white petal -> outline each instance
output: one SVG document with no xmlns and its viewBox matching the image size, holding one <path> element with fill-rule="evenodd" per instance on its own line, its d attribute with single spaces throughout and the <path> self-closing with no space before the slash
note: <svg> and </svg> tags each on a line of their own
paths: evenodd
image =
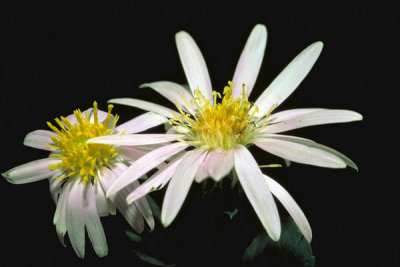
<svg viewBox="0 0 400 267">
<path fill-rule="evenodd" d="M 244 146 L 240 145 L 238 147 L 234 152 L 234 159 L 235 169 L 242 187 L 246 195 L 254 209 L 262 224 L 273 241 L 276 241 L 280 239 L 281 227 L 280 220 L 277 208 L 266 181 L 263 176 L 259 168 L 257 163 L 249 151 Z"/>
<path fill-rule="evenodd" d="M 62 188 L 61 190 L 59 199 L 57 203 L 57 206 L 55 214 L 53 220 L 54 225 L 56 225 L 56 231 L 59 239 L 63 246 L 65 246 L 64 237 L 67 230 L 66 216 L 67 202 L 68 197 L 71 184 L 73 183 L 69 182 L 66 182 Z"/>
<path fill-rule="evenodd" d="M 134 202 L 134 204 L 149 226 L 151 231 L 154 230 L 155 223 L 150 206 L 149 205 L 146 198 L 140 198 Z M 128 194 L 133 191 L 137 189 L 140 185 L 138 181 L 133 182 L 135 183 L 131 183 L 135 186 L 131 188 L 129 188 L 129 186 L 125 188 L 127 192 L 125 195 L 125 199 L 127 199 Z"/>
<path fill-rule="evenodd" d="M 49 180 L 49 188 L 51 196 L 56 205 L 57 203 L 61 187 L 63 183 L 63 180 L 61 179 L 57 179 L 58 176 L 59 178 L 62 174 L 62 172 L 61 171 L 57 171 Z"/>
<path fill-rule="evenodd" d="M 107 216 L 108 214 L 112 214 L 114 210 L 113 204 L 111 202 L 106 196 L 105 192 L 99 180 L 100 178 L 98 180 L 93 183 L 94 189 L 94 193 L 96 200 L 96 202 L 97 212 L 99 216 Z M 106 177 L 102 177 L 103 179 Z"/>
<path fill-rule="evenodd" d="M 97 137 L 88 140 L 87 143 L 108 144 L 113 145 L 130 146 L 141 145 L 156 144 L 170 142 L 185 136 L 181 134 L 132 134 L 126 135 L 116 134 L 112 135 Z"/>
<path fill-rule="evenodd" d="M 168 119 L 165 117 L 152 112 L 148 112 L 126 122 L 115 128 L 119 132 L 124 132 L 124 134 L 129 134 L 141 132 L 146 130 L 150 128 L 152 128 L 164 123 L 168 122 Z"/>
<path fill-rule="evenodd" d="M 262 149 L 270 153 L 288 160 L 300 163 L 313 165 L 322 167 L 335 168 L 345 168 L 346 166 L 345 162 L 336 155 L 325 150 L 320 148 L 317 143 L 310 140 L 304 139 L 299 139 L 274 136 L 256 139 L 253 143 Z"/>
<path fill-rule="evenodd" d="M 183 68 L 188 82 L 194 96 L 194 90 L 199 89 L 202 93 L 207 99 L 212 100 L 212 87 L 211 82 L 205 61 L 200 50 L 190 35 L 183 31 L 181 31 L 176 34 L 175 38 L 178 51 Z"/>
<path fill-rule="evenodd" d="M 120 146 L 115 148 L 118 153 L 118 157 L 120 157 L 125 160 L 132 163 L 147 153 L 144 151 L 142 151 L 133 147 L 128 147 Z"/>
<path fill-rule="evenodd" d="M 108 253 L 108 248 L 104 231 L 99 216 L 96 205 L 96 199 L 93 185 L 87 185 L 86 200 L 84 208 L 84 212 L 85 216 L 84 220 L 88 235 L 94 249 L 98 257 L 105 257 Z"/>
<path fill-rule="evenodd" d="M 171 179 L 168 187 L 165 194 L 161 214 L 161 221 L 166 228 L 169 224 L 173 221 L 180 209 L 184 201 L 192 183 L 197 170 L 206 155 L 205 150 L 197 149 L 186 153 L 173 175 Z"/>
<path fill-rule="evenodd" d="M 13 168 L 2 174 L 10 183 L 17 184 L 21 184 L 33 182 L 41 180 L 49 177 L 54 175 L 54 174 L 58 173 L 58 170 L 54 170 L 48 169 L 49 165 L 54 165 L 60 163 L 59 159 L 48 157 L 50 158 L 46 158 L 29 162 L 18 166 Z"/>
<path fill-rule="evenodd" d="M 169 163 L 165 167 L 161 169 L 151 177 L 148 179 L 141 185 L 128 195 L 126 201 L 130 204 L 137 200 L 141 198 L 152 191 L 159 190 L 164 187 L 166 183 L 170 180 L 178 165 L 181 161 L 181 157 Z"/>
<path fill-rule="evenodd" d="M 285 189 L 275 181 L 268 176 L 264 175 L 270 190 L 275 197 L 279 200 L 288 212 L 293 219 L 308 242 L 311 242 L 312 237 L 312 233 L 310 225 L 308 221 L 303 212 L 295 201 Z"/>
<path fill-rule="evenodd" d="M 67 229 L 69 238 L 72 246 L 74 250 L 79 257 L 83 258 L 85 253 L 85 234 L 84 211 L 84 193 L 85 185 L 80 182 L 80 179 L 76 179 L 71 186 L 68 196 L 67 201 Z"/>
<path fill-rule="evenodd" d="M 289 63 L 289 64 L 273 81 L 257 100 L 255 104 L 259 109 L 258 116 L 263 116 L 275 104 L 279 105 L 281 103 L 292 93 L 306 76 L 313 66 L 320 54 L 323 46 L 323 42 L 317 42 L 312 44 L 305 49 Z"/>
<path fill-rule="evenodd" d="M 117 98 L 115 99 L 111 99 L 107 102 L 111 103 L 125 105 L 134 107 L 148 111 L 150 111 L 166 117 L 171 118 L 175 115 L 172 114 L 176 113 L 175 111 L 166 107 L 146 101 L 130 98 Z"/>
<path fill-rule="evenodd" d="M 205 179 L 209 177 L 208 168 L 208 163 L 210 155 L 210 153 L 207 153 L 206 157 L 204 159 L 197 170 L 194 180 L 198 183 L 200 183 L 204 181 Z"/>
<path fill-rule="evenodd" d="M 299 115 L 267 126 L 263 131 L 270 133 L 277 133 L 291 130 L 295 129 L 309 126 L 326 124 L 335 123 L 341 123 L 354 121 L 361 120 L 362 116 L 358 113 L 353 111 L 345 110 L 332 110 L 326 109 L 324 110 L 320 110 L 304 114 Z M 278 116 L 276 120 L 277 122 L 280 118 Z"/>
<path fill-rule="evenodd" d="M 298 116 L 313 112 L 318 111 L 325 110 L 327 109 L 319 108 L 301 108 L 297 109 L 294 109 L 286 110 L 274 113 L 269 117 L 269 120 L 273 122 L 273 123 L 280 122 L 291 119 Z"/>
<path fill-rule="evenodd" d="M 188 145 L 179 142 L 159 148 L 148 153 L 139 159 L 135 162 L 122 174 L 118 178 L 115 183 L 114 182 L 107 192 L 107 196 L 109 197 L 116 193 L 123 188 L 133 182 L 146 173 L 167 159 L 181 151 L 187 147 Z"/>
<path fill-rule="evenodd" d="M 232 150 L 224 151 L 218 149 L 211 152 L 210 153 L 210 157 L 208 163 L 208 172 L 213 179 L 218 182 L 219 181 L 225 176 L 228 175 L 232 168 L 234 164 L 234 157 L 233 152 Z"/>
<path fill-rule="evenodd" d="M 182 86 L 176 83 L 165 81 L 161 81 L 157 82 L 147 83 L 140 85 L 140 88 L 144 88 L 148 87 L 151 88 L 175 104 L 175 102 L 181 106 L 184 110 L 189 111 L 191 110 L 190 103 L 190 102 L 193 98 L 193 96 Z"/>
<path fill-rule="evenodd" d="M 267 30 L 264 25 L 258 24 L 253 29 L 249 37 L 248 38 L 239 60 L 234 74 L 233 81 L 236 85 L 233 90 L 233 96 L 237 97 L 241 96 L 242 90 L 242 84 L 245 84 L 248 91 L 248 95 L 250 95 L 257 78 L 263 59 L 267 41 Z"/>
<path fill-rule="evenodd" d="M 56 150 L 52 148 L 48 146 L 46 145 L 48 144 L 53 144 L 53 141 L 51 140 L 51 136 L 57 135 L 55 133 L 50 131 L 44 130 L 37 130 L 27 134 L 24 140 L 24 145 L 40 149 L 51 151 L 55 151 Z"/>
</svg>

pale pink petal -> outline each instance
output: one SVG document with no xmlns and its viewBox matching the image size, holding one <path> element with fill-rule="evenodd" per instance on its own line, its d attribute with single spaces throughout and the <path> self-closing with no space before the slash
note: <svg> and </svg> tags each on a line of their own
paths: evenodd
<svg viewBox="0 0 400 267">
<path fill-rule="evenodd" d="M 96 202 L 97 212 L 99 216 L 106 216 L 110 214 L 115 214 L 115 208 L 111 201 L 107 198 L 104 190 L 98 177 L 98 180 L 93 183 L 94 191 L 94 196 L 95 194 Z M 103 179 L 106 177 L 102 177 Z"/>
<path fill-rule="evenodd" d="M 152 112 L 148 112 L 128 121 L 124 123 L 119 125 L 116 129 L 119 133 L 124 132 L 124 134 L 131 134 L 141 132 L 146 130 L 150 128 L 152 128 L 164 123 L 168 122 L 168 119 L 165 117 Z"/>
<path fill-rule="evenodd" d="M 308 113 L 312 113 L 312 112 L 325 110 L 327 109 L 321 108 L 301 108 L 297 109 L 294 109 L 286 110 L 274 113 L 269 117 L 269 120 L 274 123 L 292 119 L 292 118 L 297 117 L 301 115 L 304 115 Z"/>
<path fill-rule="evenodd" d="M 56 211 L 53 219 L 53 223 L 56 227 L 56 231 L 59 239 L 63 246 L 65 246 L 64 237 L 66 233 L 67 229 L 66 216 L 67 201 L 69 193 L 69 192 L 72 182 L 66 182 L 62 188 L 60 192 L 60 196 L 57 205 Z"/>
<path fill-rule="evenodd" d="M 221 149 L 217 149 L 210 152 L 210 156 L 207 167 L 208 167 L 208 172 L 211 177 L 217 182 L 221 180 L 224 176 L 228 175 L 232 168 L 233 168 L 234 162 L 234 154 L 232 150 L 225 151 L 219 150 Z"/>
<path fill-rule="evenodd" d="M 146 222 L 149 226 L 150 230 L 153 231 L 154 229 L 155 223 L 153 215 L 150 207 L 146 198 L 145 197 L 139 199 L 134 202 L 138 210 L 143 217 Z M 137 189 L 140 185 L 138 181 L 136 181 L 132 183 L 132 187 L 130 188 L 129 186 L 124 189 L 126 189 L 126 193 L 123 197 L 127 200 L 128 194 L 133 191 Z"/>
<path fill-rule="evenodd" d="M 51 136 L 57 135 L 55 133 L 50 131 L 44 130 L 37 130 L 27 134 L 24 140 L 24 145 L 44 150 L 46 150 L 54 152 L 56 150 L 46 145 L 49 144 L 53 144 L 53 141 L 51 140 Z"/>
<path fill-rule="evenodd" d="M 108 144 L 112 145 L 129 146 L 156 144 L 164 143 L 176 140 L 185 136 L 181 134 L 132 134 L 126 135 L 116 134 L 114 135 L 102 136 L 93 138 L 88 140 L 87 143 Z"/>
<path fill-rule="evenodd" d="M 118 154 L 118 158 L 119 157 L 131 163 L 135 161 L 141 157 L 146 154 L 146 152 L 138 149 L 135 147 L 130 147 L 120 146 L 115 148 Z"/>
<path fill-rule="evenodd" d="M 111 103 L 125 105 L 129 106 L 134 107 L 148 111 L 153 112 L 166 117 L 171 118 L 174 116 L 175 111 L 166 107 L 146 101 L 132 98 L 118 98 L 114 99 L 111 99 L 107 102 Z"/>
<path fill-rule="evenodd" d="M 58 200 L 58 199 L 62 184 L 63 184 L 63 180 L 61 179 L 56 179 L 62 175 L 62 173 L 61 171 L 57 171 L 53 176 L 49 178 L 49 188 L 51 196 L 56 205 Z"/>
<path fill-rule="evenodd" d="M 196 173 L 194 180 L 198 183 L 200 183 L 205 180 L 205 179 L 209 177 L 208 168 L 208 161 L 210 156 L 210 152 L 209 154 L 208 152 L 206 156 L 200 165 Z"/>
</svg>

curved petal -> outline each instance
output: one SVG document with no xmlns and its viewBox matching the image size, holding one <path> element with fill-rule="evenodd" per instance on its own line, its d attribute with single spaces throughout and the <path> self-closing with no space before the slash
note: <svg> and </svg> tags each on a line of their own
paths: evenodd
<svg viewBox="0 0 400 267">
<path fill-rule="evenodd" d="M 178 51 L 179 55 L 185 74 L 193 95 L 194 95 L 194 90 L 198 89 L 202 92 L 203 96 L 212 101 L 212 87 L 211 82 L 205 61 L 200 50 L 190 35 L 183 31 L 181 31 L 176 34 L 175 38 Z"/>
<path fill-rule="evenodd" d="M 52 151 L 52 152 L 56 151 L 56 150 L 46 145 L 49 144 L 53 144 L 51 137 L 52 136 L 56 135 L 56 133 L 50 131 L 44 130 L 36 130 L 27 134 L 25 137 L 23 144 L 27 146 L 44 150 Z"/>
<path fill-rule="evenodd" d="M 173 175 L 170 181 L 167 189 L 165 194 L 162 206 L 161 217 L 162 224 L 166 227 L 173 221 L 182 206 L 187 194 L 194 179 L 194 177 L 198 168 L 206 155 L 206 151 L 199 149 L 193 150 L 187 153 L 183 156 L 182 160 Z"/>
<path fill-rule="evenodd" d="M 58 200 L 58 199 L 61 188 L 61 187 L 63 183 L 62 179 L 57 179 L 58 176 L 59 178 L 62 174 L 62 172 L 61 171 L 57 171 L 49 180 L 49 190 L 52 198 L 56 205 Z"/>
<path fill-rule="evenodd" d="M 111 99 L 107 102 L 109 103 L 118 104 L 135 107 L 141 109 L 148 111 L 153 112 L 166 117 L 171 118 L 174 116 L 175 111 L 166 107 L 157 104 L 142 100 L 131 98 L 117 98 L 115 99 Z"/>
<path fill-rule="evenodd" d="M 271 239 L 275 241 L 279 240 L 281 232 L 281 226 L 278 211 L 275 202 L 269 189 L 266 181 L 254 158 L 248 150 L 243 145 L 239 145 L 237 149 L 234 152 L 234 162 L 239 181 L 245 193 L 256 213 Z"/>
<path fill-rule="evenodd" d="M 180 134 L 132 134 L 126 135 L 117 134 L 113 135 L 103 136 L 93 138 L 88 140 L 87 143 L 108 144 L 112 145 L 131 146 L 140 145 L 157 144 L 169 142 L 184 137 L 184 135 Z"/>
<path fill-rule="evenodd" d="M 46 158 L 37 160 L 26 163 L 13 168 L 2 174 L 10 183 L 17 184 L 21 184 L 33 182 L 41 180 L 50 177 L 59 172 L 59 170 L 52 170 L 48 168 L 51 165 L 55 165 L 61 162 L 60 160 L 55 158 Z"/>
<path fill-rule="evenodd" d="M 204 159 L 197 170 L 194 180 L 198 183 L 200 183 L 205 180 L 205 179 L 209 177 L 208 168 L 208 162 L 210 157 L 210 153 L 207 153 L 206 157 Z"/>
<path fill-rule="evenodd" d="M 258 116 L 263 116 L 274 105 L 278 105 L 282 103 L 297 87 L 306 76 L 313 66 L 322 51 L 323 46 L 323 42 L 316 42 L 306 48 L 287 65 L 287 66 L 273 81 L 257 100 L 255 104 L 259 109 Z"/>
<path fill-rule="evenodd" d="M 138 210 L 143 217 L 146 222 L 149 226 L 150 230 L 153 231 L 154 229 L 155 223 L 153 215 L 150 207 L 148 202 L 146 198 L 140 198 L 134 202 Z M 138 181 L 136 181 L 132 183 L 132 187 L 130 188 L 129 186 L 125 188 L 126 192 L 124 196 L 125 200 L 127 199 L 128 194 L 137 189 L 140 185 Z"/>
<path fill-rule="evenodd" d="M 118 153 L 118 157 L 119 157 L 131 163 L 135 161 L 141 157 L 146 154 L 146 152 L 138 149 L 135 147 L 128 147 L 120 146 L 115 148 Z"/>
<path fill-rule="evenodd" d="M 229 173 L 233 167 L 234 163 L 234 154 L 232 150 L 224 151 L 218 149 L 211 152 L 210 153 L 210 157 L 209 159 L 207 169 L 208 167 L 208 172 L 213 179 L 218 182 L 219 181 L 225 176 L 229 174 Z"/>
<path fill-rule="evenodd" d="M 99 182 L 100 177 L 93 183 L 94 189 L 94 193 L 96 200 L 96 202 L 97 212 L 99 216 L 106 216 L 110 214 L 115 214 L 115 208 L 111 201 L 106 197 L 105 191 L 102 186 L 100 180 Z M 103 179 L 106 177 L 102 177 Z"/>
<path fill-rule="evenodd" d="M 269 120 L 274 123 L 292 119 L 293 118 L 298 116 L 307 114 L 308 113 L 312 113 L 312 112 L 325 110 L 327 109 L 321 108 L 300 108 L 298 109 L 294 109 L 286 110 L 274 113 L 270 115 Z"/>
<path fill-rule="evenodd" d="M 285 189 L 275 181 L 268 176 L 264 175 L 270 190 L 275 197 L 281 202 L 299 228 L 301 232 L 310 244 L 312 237 L 312 233 L 310 225 L 306 217 L 301 209 L 295 201 Z"/>
<path fill-rule="evenodd" d="M 56 227 L 56 231 L 59 239 L 62 245 L 65 246 L 64 237 L 67 230 L 66 213 L 67 205 L 67 201 L 71 184 L 73 184 L 70 182 L 66 182 L 64 186 L 63 186 L 61 190 L 59 200 L 58 198 L 57 206 L 55 214 L 53 218 L 53 223 Z"/>
<path fill-rule="evenodd" d="M 253 29 L 249 37 L 248 38 L 239 60 L 234 74 L 233 81 L 236 85 L 234 88 L 232 93 L 234 97 L 239 97 L 242 92 L 242 84 L 245 84 L 248 91 L 248 95 L 250 95 L 257 78 L 263 59 L 267 41 L 267 30 L 265 26 L 261 24 L 257 24 Z"/>
<path fill-rule="evenodd" d="M 124 134 L 132 134 L 144 131 L 150 128 L 152 128 L 164 123 L 168 122 L 168 119 L 165 117 L 152 112 L 148 112 L 126 122 L 115 128 L 119 132 L 124 132 Z"/>
</svg>

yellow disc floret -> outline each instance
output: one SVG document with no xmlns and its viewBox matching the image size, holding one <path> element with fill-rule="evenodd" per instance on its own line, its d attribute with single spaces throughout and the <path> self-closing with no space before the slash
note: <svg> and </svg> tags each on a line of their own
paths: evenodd
<svg viewBox="0 0 400 267">
<path fill-rule="evenodd" d="M 100 167 L 108 165 L 118 155 L 112 145 L 96 144 L 87 144 L 86 141 L 92 138 L 109 134 L 113 129 L 118 119 L 117 114 L 112 122 L 112 117 L 111 112 L 113 105 L 108 105 L 108 113 L 106 118 L 103 123 L 99 122 L 97 105 L 94 101 L 92 111 L 93 115 L 91 120 L 90 112 L 83 113 L 79 110 L 74 110 L 74 117 L 69 120 L 64 117 L 56 118 L 55 120 L 59 127 L 59 129 L 49 122 L 46 124 L 57 134 L 51 137 L 54 144 L 49 146 L 58 151 L 51 156 L 60 158 L 61 162 L 55 165 L 50 165 L 48 169 L 59 169 L 64 173 L 58 179 L 70 177 L 81 177 L 83 184 L 97 178 L 97 172 Z M 111 127 L 108 127 L 111 122 Z"/>
<path fill-rule="evenodd" d="M 177 131 L 186 134 L 184 141 L 191 145 L 209 150 L 213 150 L 219 148 L 226 150 L 233 149 L 239 144 L 246 145 L 251 142 L 251 138 L 268 124 L 268 116 L 275 106 L 273 106 L 266 116 L 260 118 L 256 116 L 259 108 L 248 101 L 248 96 L 245 89 L 245 85 L 243 85 L 241 97 L 236 98 L 232 96 L 232 91 L 235 86 L 233 82 L 228 82 L 228 86 L 224 87 L 223 97 L 220 103 L 217 103 L 217 99 L 222 97 L 218 92 L 213 91 L 213 102 L 205 98 L 199 89 L 194 91 L 195 97 L 191 102 L 192 106 L 196 108 L 195 112 L 191 115 L 185 112 L 176 104 L 181 114 L 175 114 L 174 118 L 170 119 L 170 124 L 174 126 Z"/>
</svg>

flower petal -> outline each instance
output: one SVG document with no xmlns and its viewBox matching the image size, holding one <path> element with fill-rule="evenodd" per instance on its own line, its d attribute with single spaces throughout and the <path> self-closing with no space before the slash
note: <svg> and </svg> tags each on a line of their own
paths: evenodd
<svg viewBox="0 0 400 267">
<path fill-rule="evenodd" d="M 212 87 L 211 82 L 205 61 L 200 50 L 190 35 L 183 31 L 181 31 L 176 34 L 175 38 L 178 51 L 180 58 L 185 74 L 193 95 L 194 95 L 194 90 L 198 89 L 202 92 L 203 96 L 212 101 Z"/>
<path fill-rule="evenodd" d="M 102 186 L 100 180 L 99 182 L 100 177 L 93 183 L 94 189 L 94 194 L 96 198 L 96 202 L 97 212 L 99 216 L 106 216 L 110 214 L 115 214 L 115 208 L 111 201 L 106 197 L 105 191 Z"/>
<path fill-rule="evenodd" d="M 150 230 L 153 231 L 154 229 L 155 223 L 153 215 L 150 207 L 148 202 L 146 198 L 140 198 L 134 202 L 138 210 L 143 217 L 146 222 L 149 226 Z M 136 181 L 132 183 L 132 187 L 130 188 L 129 186 L 124 189 L 126 189 L 126 193 L 124 195 L 126 201 L 128 194 L 137 189 L 140 185 L 138 181 Z"/>
<path fill-rule="evenodd" d="M 263 175 L 254 158 L 251 154 L 243 145 L 239 145 L 237 149 L 234 152 L 234 163 L 238 178 L 245 193 L 256 213 L 271 239 L 275 241 L 279 240 L 281 231 L 281 227 L 280 220 L 277 208 L 267 183 L 263 176 Z"/>
<path fill-rule="evenodd" d="M 274 123 L 292 119 L 293 118 L 298 116 L 303 115 L 317 111 L 325 110 L 327 109 L 321 108 L 300 108 L 298 109 L 294 109 L 286 110 L 274 113 L 269 117 L 269 120 Z"/>
<path fill-rule="evenodd" d="M 321 149 L 321 145 L 318 144 L 310 140 L 304 139 L 291 138 L 286 136 L 275 135 L 269 137 L 265 136 L 254 141 L 254 144 L 264 150 L 270 153 L 288 160 L 300 163 L 313 165 L 322 167 L 333 168 L 345 168 L 346 164 L 341 158 L 336 155 L 325 149 Z"/>
<path fill-rule="evenodd" d="M 165 117 L 152 112 L 148 112 L 126 122 L 115 128 L 119 132 L 124 132 L 124 134 L 131 134 L 141 132 L 153 127 L 155 127 L 161 124 L 168 122 L 168 119 Z"/>
<path fill-rule="evenodd" d="M 50 151 L 54 152 L 56 150 L 46 145 L 49 144 L 53 144 L 51 137 L 52 136 L 56 135 L 55 133 L 50 131 L 44 130 L 38 130 L 31 132 L 26 135 L 24 141 L 24 145 L 36 148 Z"/>
<path fill-rule="evenodd" d="M 248 95 L 250 95 L 257 78 L 263 59 L 267 41 L 267 30 L 265 26 L 261 24 L 257 24 L 253 29 L 249 37 L 248 38 L 239 60 L 234 74 L 233 81 L 236 85 L 234 88 L 232 93 L 234 97 L 239 97 L 242 93 L 242 84 L 246 84 L 246 89 L 248 89 Z"/>
<path fill-rule="evenodd" d="M 67 201 L 71 184 L 73 183 L 69 182 L 66 182 L 62 188 L 60 192 L 60 195 L 59 199 L 57 203 L 56 211 L 53 219 L 53 223 L 56 227 L 56 231 L 59 239 L 62 245 L 65 246 L 64 237 L 67 230 L 66 213 L 67 205 Z"/>
<path fill-rule="evenodd" d="M 141 157 L 146 154 L 146 152 L 138 149 L 135 147 L 130 147 L 120 146 L 115 148 L 118 154 L 118 157 L 120 157 L 125 160 L 132 163 Z"/>
<path fill-rule="evenodd" d="M 232 168 L 233 168 L 234 162 L 234 154 L 232 150 L 224 151 L 218 149 L 211 152 L 210 153 L 210 157 L 208 163 L 208 172 L 213 179 L 217 182 L 221 180 L 224 176 L 228 175 Z"/>
<path fill-rule="evenodd" d="M 281 202 L 299 228 L 301 232 L 310 244 L 312 237 L 312 233 L 310 225 L 308 221 L 303 212 L 295 201 L 285 189 L 275 181 L 268 176 L 264 175 L 270 190 L 275 197 Z"/>
<path fill-rule="evenodd" d="M 257 100 L 255 104 L 259 109 L 258 116 L 263 116 L 275 104 L 279 105 L 295 90 L 311 69 L 319 56 L 323 47 L 323 42 L 316 42 L 306 48 L 287 65 L 287 66 L 273 81 Z"/>
<path fill-rule="evenodd" d="M 88 140 L 87 143 L 108 144 L 113 145 L 130 146 L 141 145 L 156 144 L 170 142 L 185 136 L 181 134 L 132 134 L 126 135 L 116 134 L 114 135 L 102 136 L 93 138 Z"/>
<path fill-rule="evenodd" d="M 358 113 L 353 111 L 347 110 L 334 110 L 324 109 L 296 116 L 292 116 L 292 118 L 284 120 L 280 120 L 280 118 L 276 117 L 277 123 L 272 124 L 264 128 L 263 132 L 276 133 L 283 132 L 299 128 L 311 126 L 316 125 L 328 124 L 333 123 L 341 123 L 362 120 L 362 116 Z"/>
<path fill-rule="evenodd" d="M 204 159 L 197 170 L 194 180 L 198 183 L 200 183 L 205 180 L 205 179 L 209 177 L 208 168 L 208 162 L 210 154 L 211 153 L 207 153 L 206 157 Z"/>
<path fill-rule="evenodd" d="M 94 186 L 92 185 L 88 185 L 86 193 L 86 201 L 84 207 L 84 213 L 85 217 L 84 220 L 88 235 L 94 249 L 98 257 L 105 257 L 108 253 L 108 248 L 105 235 L 104 230 L 101 223 L 96 205 L 96 200 Z"/>
<path fill-rule="evenodd" d="M 62 172 L 61 171 L 57 171 L 50 179 L 49 177 L 49 190 L 52 198 L 56 205 L 58 200 L 58 199 L 61 188 L 61 187 L 63 183 L 62 179 L 57 179 L 58 176 L 59 178 L 62 174 Z"/>
<path fill-rule="evenodd" d="M 58 170 L 54 170 L 48 169 L 49 165 L 53 165 L 58 164 L 61 160 L 54 158 L 46 158 L 37 160 L 26 163 L 13 168 L 2 174 L 10 183 L 17 184 L 21 184 L 33 182 L 41 180 L 52 176 L 58 172 Z"/>
<path fill-rule="evenodd" d="M 186 148 L 188 145 L 184 143 L 179 142 L 156 149 L 148 153 L 139 159 L 130 166 L 125 172 L 121 174 L 115 182 L 110 187 L 107 192 L 107 196 L 109 197 L 113 195 L 126 186 L 133 182 L 146 173 L 157 166 L 164 161 L 174 155 Z"/>
<path fill-rule="evenodd" d="M 168 108 L 157 104 L 142 100 L 131 98 L 117 98 L 115 99 L 111 99 L 107 102 L 110 103 L 125 105 L 134 107 L 148 111 L 150 111 L 166 117 L 171 118 L 175 115 L 172 114 L 177 113 L 173 110 Z"/>
<path fill-rule="evenodd" d="M 173 221 L 182 206 L 187 194 L 194 179 L 194 177 L 198 168 L 206 155 L 205 151 L 201 149 L 197 149 L 186 153 L 183 157 L 182 160 L 173 175 L 170 181 L 164 197 L 161 214 L 161 218 L 162 224 L 166 227 Z"/>
</svg>

